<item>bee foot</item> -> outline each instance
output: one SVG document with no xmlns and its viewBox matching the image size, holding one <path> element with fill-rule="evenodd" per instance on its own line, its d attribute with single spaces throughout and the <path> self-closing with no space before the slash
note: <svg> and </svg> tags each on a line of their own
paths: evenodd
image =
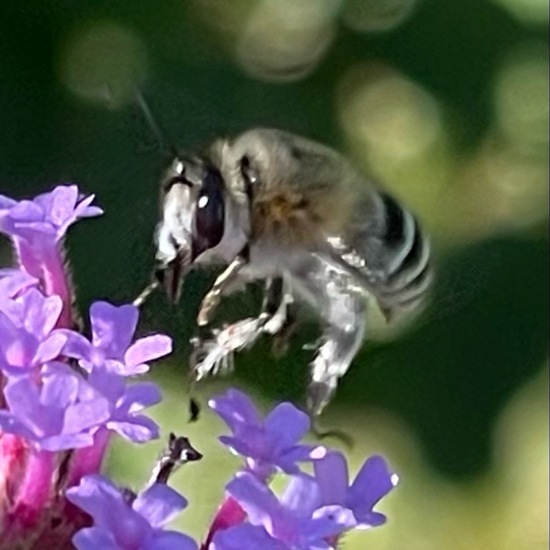
<svg viewBox="0 0 550 550">
<path fill-rule="evenodd" d="M 206 340 L 195 339 L 191 342 L 195 347 L 192 353 L 192 364 L 195 374 L 196 380 L 200 380 L 208 375 L 225 374 L 233 370 L 233 353 L 252 344 L 262 332 L 262 321 L 255 318 L 248 318 L 232 324 L 220 330 L 213 331 L 214 338 Z"/>
<path fill-rule="evenodd" d="M 333 340 L 328 340 L 323 343 L 319 349 L 311 365 L 311 382 L 307 391 L 307 409 L 312 416 L 318 416 L 330 401 L 336 389 L 339 377 L 338 372 L 338 365 L 335 361 L 336 345 Z"/>
</svg>

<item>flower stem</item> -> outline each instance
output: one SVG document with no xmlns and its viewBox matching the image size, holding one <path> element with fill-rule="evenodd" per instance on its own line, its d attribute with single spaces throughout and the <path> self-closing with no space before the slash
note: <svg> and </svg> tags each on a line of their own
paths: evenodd
<svg viewBox="0 0 550 550">
<path fill-rule="evenodd" d="M 91 446 L 75 450 L 72 456 L 66 481 L 66 487 L 70 487 L 78 484 L 83 476 L 99 472 L 105 455 L 106 448 L 110 440 L 111 432 L 105 428 L 101 428 L 94 436 L 94 442 Z"/>
<path fill-rule="evenodd" d="M 48 451 L 39 451 L 31 450 L 28 455 L 24 475 L 15 498 L 14 506 L 10 510 L 8 520 L 8 525 L 13 525 L 25 529 L 36 524 L 42 514 L 47 507 L 52 494 L 52 486 L 53 474 L 56 462 L 56 457 L 55 453 Z"/>
<path fill-rule="evenodd" d="M 245 512 L 234 498 L 230 496 L 227 496 L 219 508 L 212 522 L 206 539 L 204 543 L 201 547 L 201 550 L 207 550 L 215 534 L 219 530 L 223 530 L 237 524 L 241 523 L 245 520 L 246 516 Z"/>
</svg>

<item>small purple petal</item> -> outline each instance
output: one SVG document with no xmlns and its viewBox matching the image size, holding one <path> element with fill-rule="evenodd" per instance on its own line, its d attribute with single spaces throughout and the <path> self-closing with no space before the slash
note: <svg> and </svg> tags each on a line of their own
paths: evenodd
<svg viewBox="0 0 550 550">
<path fill-rule="evenodd" d="M 327 450 L 324 446 L 305 445 L 299 444 L 284 450 L 281 454 L 276 464 L 286 473 L 291 474 L 296 474 L 300 471 L 296 464 L 298 462 L 304 462 L 308 461 L 313 462 L 320 460 L 327 454 Z"/>
<path fill-rule="evenodd" d="M 139 383 L 129 384 L 126 388 L 124 394 L 118 402 L 117 406 L 121 409 L 126 410 L 130 413 L 138 412 L 147 407 L 153 406 L 162 400 L 162 394 L 158 385 L 152 382 L 143 382 Z"/>
<path fill-rule="evenodd" d="M 161 532 L 157 532 L 147 539 L 144 544 L 140 548 L 140 550 L 197 550 L 197 543 L 190 537 L 184 534 L 172 531 L 163 531 Z"/>
<path fill-rule="evenodd" d="M 267 433 L 281 448 L 288 447 L 292 445 L 308 432 L 310 425 L 310 421 L 307 415 L 289 403 L 281 403 L 272 411 L 269 414 L 264 421 L 264 427 Z"/>
<path fill-rule="evenodd" d="M 160 484 L 154 484 L 139 495 L 132 505 L 132 508 L 139 513 L 154 527 L 162 527 L 176 517 L 187 505 L 186 499 L 174 490 L 166 485 Z"/>
<path fill-rule="evenodd" d="M 93 436 L 89 434 L 80 433 L 82 434 L 63 434 L 55 436 L 45 437 L 41 438 L 39 445 L 39 449 L 54 452 L 65 450 L 78 449 L 88 447 L 93 444 Z"/>
<path fill-rule="evenodd" d="M 276 521 L 280 519 L 280 505 L 276 497 L 266 485 L 258 481 L 252 474 L 246 473 L 240 473 L 226 485 L 227 492 L 237 500 L 239 504 L 246 512 L 250 523 L 254 525 L 263 525 L 268 531 L 272 530 L 274 518 Z"/>
<path fill-rule="evenodd" d="M 69 433 L 75 433 L 81 431 L 87 430 L 93 427 L 97 427 L 105 422 L 107 422 L 110 416 L 110 411 L 108 402 L 100 397 L 97 397 L 94 401 L 86 402 L 81 402 L 67 407 L 65 411 L 64 420 L 64 430 Z"/>
<path fill-rule="evenodd" d="M 93 345 L 103 350 L 106 355 L 115 359 L 122 359 L 130 343 L 136 329 L 139 313 L 138 308 L 132 305 L 125 305 L 118 307 L 102 301 L 93 303 L 90 309 L 90 315 L 92 327 L 93 339 Z"/>
<path fill-rule="evenodd" d="M 2 216 L 2 210 L 12 208 L 16 203 L 16 201 L 10 198 L 3 195 L 0 195 L 0 216 Z"/>
<path fill-rule="evenodd" d="M 45 406 L 56 406 L 60 408 L 67 408 L 69 404 L 75 400 L 78 394 L 79 381 L 76 376 L 66 375 L 57 375 L 53 374 L 43 377 L 43 381 L 40 398 L 40 403 Z"/>
<path fill-rule="evenodd" d="M 77 550 L 122 550 L 112 534 L 97 527 L 83 528 L 75 534 L 72 541 Z"/>
<path fill-rule="evenodd" d="M 55 326 L 63 307 L 62 299 L 58 296 L 53 296 L 45 297 L 41 292 L 34 288 L 31 288 L 25 293 L 24 298 L 22 315 L 25 327 L 29 332 L 41 337 L 43 337 L 51 332 Z"/>
<path fill-rule="evenodd" d="M 67 489 L 65 493 L 67 499 L 93 517 L 95 525 L 102 526 L 107 526 L 111 524 L 113 510 L 107 507 L 106 503 L 110 504 L 111 508 L 114 504 L 121 502 L 122 498 L 119 490 L 107 477 L 100 475 L 88 475 L 81 479 L 79 485 Z"/>
<path fill-rule="evenodd" d="M 82 335 L 74 331 L 66 329 L 59 330 L 67 339 L 62 351 L 63 355 L 88 362 L 91 361 L 93 348 L 90 342 Z M 90 368 L 85 370 L 91 370 L 91 364 Z"/>
<path fill-rule="evenodd" d="M 326 454 L 326 457 L 319 461 L 315 461 L 313 465 L 316 479 L 320 487 L 324 504 L 341 504 L 346 502 L 349 480 L 348 475 L 347 462 L 344 456 L 339 452 L 333 451 Z"/>
<path fill-rule="evenodd" d="M 314 479 L 304 474 L 292 476 L 280 500 L 281 504 L 286 508 L 294 513 L 298 517 L 311 517 L 311 515 L 321 504 L 321 497 L 318 485 Z"/>
<path fill-rule="evenodd" d="M 11 268 L 7 268 L 5 269 L 0 269 L 0 311 L 2 308 L 2 300 L 6 298 L 13 298 L 23 291 L 38 284 L 38 279 L 32 276 L 23 270 Z"/>
<path fill-rule="evenodd" d="M 341 506 L 332 505 L 323 507 L 315 511 L 312 516 L 312 520 L 309 524 L 307 528 L 303 529 L 303 536 L 317 539 L 324 539 L 334 537 L 340 535 L 345 531 L 354 528 L 357 524 L 353 512 L 350 510 Z"/>
<path fill-rule="evenodd" d="M 385 522 L 385 516 L 372 510 L 375 505 L 394 488 L 397 483 L 397 476 L 391 472 L 385 459 L 380 456 L 372 456 L 366 460 L 351 486 L 349 490 L 348 505 L 353 511 L 359 523 L 375 526 L 380 525 Z"/>
<path fill-rule="evenodd" d="M 157 359 L 172 352 L 172 340 L 170 337 L 163 335 L 154 335 L 148 337 L 142 338 L 138 340 L 128 348 L 124 356 L 124 362 L 130 366 L 136 365 Z"/>
<path fill-rule="evenodd" d="M 261 420 L 255 407 L 251 400 L 241 391 L 234 389 L 230 389 L 222 396 L 210 400 L 209 405 L 216 413 L 220 415 L 231 428 L 236 425 L 243 423 L 255 425 L 260 423 Z"/>
<path fill-rule="evenodd" d="M 32 360 L 32 364 L 44 364 L 59 357 L 66 343 L 66 336 L 60 332 L 56 331 L 39 344 Z"/>
<path fill-rule="evenodd" d="M 217 532 L 208 550 L 289 550 L 287 545 L 271 537 L 263 527 L 244 523 L 239 525 L 223 530 Z"/>
<path fill-rule="evenodd" d="M 106 423 L 107 428 L 115 431 L 123 437 L 136 443 L 143 443 L 159 437 L 160 430 L 158 425 L 152 420 L 144 416 L 135 416 L 129 421 L 121 421 L 113 420 Z"/>
</svg>

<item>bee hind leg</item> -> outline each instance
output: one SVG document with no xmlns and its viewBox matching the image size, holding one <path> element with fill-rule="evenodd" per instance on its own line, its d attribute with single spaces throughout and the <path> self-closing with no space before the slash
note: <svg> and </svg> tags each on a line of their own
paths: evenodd
<svg viewBox="0 0 550 550">
<path fill-rule="evenodd" d="M 353 276 L 345 271 L 335 270 L 331 264 L 321 258 L 316 258 L 295 274 L 295 285 L 299 294 L 312 304 L 325 323 L 325 326 L 320 343 L 310 369 L 311 380 L 307 390 L 306 407 L 313 418 L 319 416 L 334 395 L 339 379 L 346 373 L 362 342 L 365 329 L 366 299 L 355 284 Z"/>
</svg>

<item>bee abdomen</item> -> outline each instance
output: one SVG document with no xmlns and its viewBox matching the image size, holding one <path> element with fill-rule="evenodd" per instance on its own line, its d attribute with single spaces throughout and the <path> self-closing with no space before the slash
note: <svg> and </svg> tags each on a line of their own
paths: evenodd
<svg viewBox="0 0 550 550">
<path fill-rule="evenodd" d="M 385 275 L 376 289 L 375 295 L 381 307 L 388 317 L 392 317 L 398 312 L 412 309 L 419 305 L 425 297 L 433 279 L 433 273 L 430 261 L 430 245 L 414 216 L 399 205 L 391 196 L 381 193 L 381 199 L 383 207 L 384 229 L 380 236 L 382 256 L 377 263 Z"/>
</svg>

